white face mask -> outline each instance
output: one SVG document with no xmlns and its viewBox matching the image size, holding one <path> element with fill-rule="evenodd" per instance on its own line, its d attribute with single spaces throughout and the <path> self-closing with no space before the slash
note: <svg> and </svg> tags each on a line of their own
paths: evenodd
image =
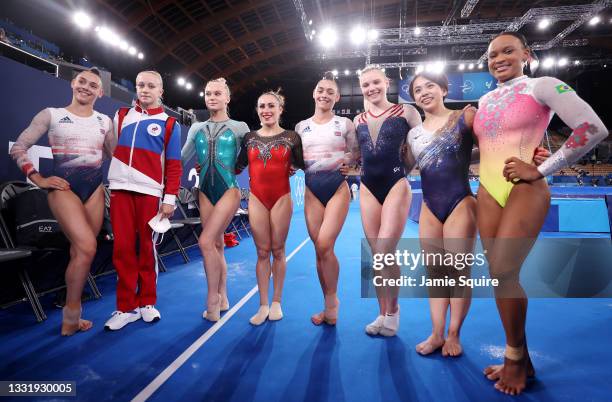
<svg viewBox="0 0 612 402">
<path fill-rule="evenodd" d="M 160 233 L 164 233 L 167 231 L 171 228 L 171 224 L 168 218 L 161 218 L 161 213 L 159 213 L 151 219 L 148 223 L 154 232 Z"/>
</svg>

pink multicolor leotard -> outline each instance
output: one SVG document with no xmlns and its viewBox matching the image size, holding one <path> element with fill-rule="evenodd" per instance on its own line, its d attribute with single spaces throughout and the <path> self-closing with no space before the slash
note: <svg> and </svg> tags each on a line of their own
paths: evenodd
<svg viewBox="0 0 612 402">
<path fill-rule="evenodd" d="M 517 157 L 527 163 L 531 163 L 535 149 L 540 143 L 551 119 L 555 112 L 573 131 L 567 141 L 537 169 L 546 176 L 576 161 L 607 136 L 608 132 L 604 125 L 588 104 L 578 97 L 572 88 L 558 79 L 551 77 L 530 78 L 522 76 L 506 82 L 498 84 L 498 88 L 482 97 L 479 102 L 479 109 L 474 120 L 474 131 L 479 140 L 480 158 L 480 183 L 503 208 L 513 187 L 513 183 L 506 180 L 503 174 L 504 162 L 511 157 Z"/>
</svg>

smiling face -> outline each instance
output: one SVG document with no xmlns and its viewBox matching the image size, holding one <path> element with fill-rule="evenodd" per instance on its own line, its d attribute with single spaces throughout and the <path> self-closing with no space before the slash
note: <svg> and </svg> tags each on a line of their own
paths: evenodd
<svg viewBox="0 0 612 402">
<path fill-rule="evenodd" d="M 504 82 L 523 75 L 523 68 L 524 64 L 529 58 L 529 51 L 524 46 L 520 39 L 510 35 L 501 35 L 496 38 L 489 44 L 488 51 L 488 67 L 491 74 L 500 82 Z"/>
<path fill-rule="evenodd" d="M 373 69 L 362 73 L 359 78 L 361 90 L 365 100 L 374 105 L 380 104 L 386 101 L 386 96 L 389 85 L 389 81 L 385 76 L 383 72 L 377 69 Z"/>
<path fill-rule="evenodd" d="M 163 91 L 162 83 L 158 76 L 147 72 L 139 73 L 136 79 L 136 90 L 138 99 L 142 108 L 146 109 L 160 105 L 160 101 Z"/>
<path fill-rule="evenodd" d="M 84 71 L 80 73 L 72 80 L 71 85 L 74 99 L 80 104 L 84 105 L 89 104 L 93 104 L 97 98 L 103 96 L 103 91 L 100 77 L 97 75 L 89 71 Z"/>
<path fill-rule="evenodd" d="M 333 81 L 325 79 L 318 82 L 313 92 L 313 98 L 315 102 L 315 107 L 324 111 L 328 111 L 332 109 L 334 105 L 340 98 L 340 96 L 337 84 Z"/>
<path fill-rule="evenodd" d="M 227 91 L 225 83 L 219 82 L 209 82 L 206 86 L 204 93 L 205 101 L 206 106 L 209 111 L 214 112 L 226 110 L 228 105 L 230 101 L 230 97 Z"/>
<path fill-rule="evenodd" d="M 443 103 L 444 97 L 449 93 L 437 83 L 430 79 L 424 76 L 417 76 L 412 83 L 412 95 L 415 101 L 416 105 L 425 111 L 435 110 Z"/>
<path fill-rule="evenodd" d="M 262 126 L 273 127 L 278 124 L 280 117 L 282 113 L 283 109 L 278 98 L 273 95 L 269 94 L 265 94 L 260 96 L 257 102 L 257 113 L 260 120 Z"/>
</svg>

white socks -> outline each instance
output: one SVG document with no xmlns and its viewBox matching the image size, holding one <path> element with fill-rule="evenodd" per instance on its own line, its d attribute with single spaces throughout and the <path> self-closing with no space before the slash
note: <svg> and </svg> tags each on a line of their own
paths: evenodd
<svg viewBox="0 0 612 402">
<path fill-rule="evenodd" d="M 378 315 L 376 319 L 365 327 L 365 332 L 369 335 L 378 335 L 383 325 L 383 323 L 385 316 L 381 315 Z"/>
<path fill-rule="evenodd" d="M 283 314 L 280 303 L 278 302 L 272 302 L 271 307 L 269 313 L 269 320 L 274 321 L 280 320 L 283 318 Z"/>
<path fill-rule="evenodd" d="M 387 313 L 384 317 L 382 328 L 380 329 L 379 334 L 383 336 L 388 337 L 395 336 L 399 327 L 399 323 L 400 315 L 399 304 L 396 313 L 392 314 Z"/>
<path fill-rule="evenodd" d="M 258 326 L 262 324 L 263 324 L 268 317 L 270 313 L 270 310 L 268 305 L 260 305 L 260 306 L 257 313 L 253 316 L 249 320 L 252 325 Z"/>
</svg>

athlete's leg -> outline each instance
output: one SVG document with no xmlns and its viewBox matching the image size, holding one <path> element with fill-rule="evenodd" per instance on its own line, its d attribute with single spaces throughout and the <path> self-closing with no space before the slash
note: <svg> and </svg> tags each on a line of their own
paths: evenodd
<svg viewBox="0 0 612 402">
<path fill-rule="evenodd" d="M 260 300 L 260 306 L 258 312 L 249 321 L 255 325 L 260 325 L 267 319 L 269 312 L 269 286 L 271 271 L 270 257 L 272 244 L 271 243 L 270 212 L 256 197 L 251 191 L 249 198 L 249 221 L 257 253 L 256 274 Z"/>
</svg>

